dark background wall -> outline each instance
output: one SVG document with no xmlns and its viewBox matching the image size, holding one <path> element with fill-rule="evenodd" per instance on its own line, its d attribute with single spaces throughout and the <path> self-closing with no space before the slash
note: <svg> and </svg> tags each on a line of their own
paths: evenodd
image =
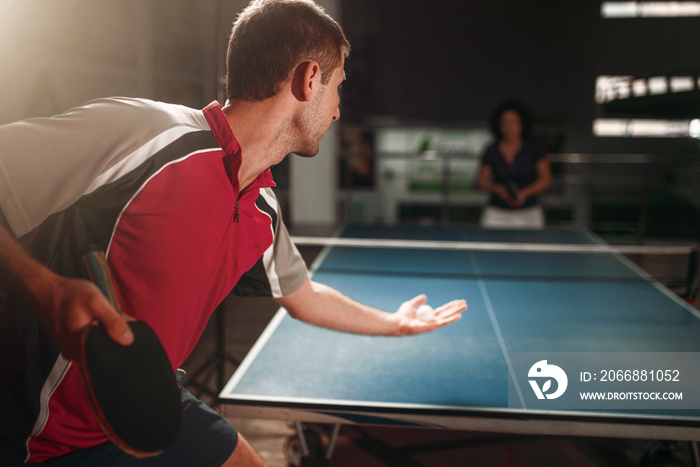
<svg viewBox="0 0 700 467">
<path fill-rule="evenodd" d="M 598 1 L 510 0 L 438 0 L 424 1 L 380 0 L 342 1 L 342 21 L 353 50 L 347 65 L 348 83 L 344 86 L 343 119 L 362 122 L 374 115 L 398 117 L 402 123 L 440 122 L 447 125 L 461 125 L 485 120 L 495 105 L 504 98 L 518 98 L 531 108 L 543 136 L 552 141 L 555 150 L 572 152 L 663 153 L 699 153 L 698 140 L 641 139 L 593 139 L 591 130 L 593 117 L 632 116 L 671 118 L 700 117 L 697 91 L 679 96 L 665 96 L 636 102 L 637 110 L 621 105 L 602 108 L 594 102 L 596 75 L 668 76 L 678 74 L 699 77 L 700 18 L 602 19 Z"/>
</svg>

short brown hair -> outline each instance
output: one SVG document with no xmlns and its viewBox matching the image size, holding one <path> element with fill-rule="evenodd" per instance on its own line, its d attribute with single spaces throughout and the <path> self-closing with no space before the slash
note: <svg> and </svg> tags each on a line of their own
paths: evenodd
<svg viewBox="0 0 700 467">
<path fill-rule="evenodd" d="M 273 96 L 279 92 L 279 84 L 288 78 L 296 66 L 305 61 L 315 60 L 320 64 L 322 84 L 327 84 L 332 72 L 342 61 L 341 49 L 345 57 L 349 54 L 350 46 L 340 26 L 319 6 L 309 0 L 253 0 L 239 15 L 233 26 L 227 53 L 227 98 L 259 101 Z"/>
</svg>

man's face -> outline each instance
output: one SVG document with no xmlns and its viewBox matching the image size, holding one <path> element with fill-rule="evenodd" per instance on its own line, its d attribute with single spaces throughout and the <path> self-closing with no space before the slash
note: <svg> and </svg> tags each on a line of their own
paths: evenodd
<svg viewBox="0 0 700 467">
<path fill-rule="evenodd" d="M 333 71 L 330 79 L 327 85 L 321 85 L 305 112 L 301 118 L 300 133 L 300 148 L 294 153 L 306 157 L 313 157 L 318 153 L 320 140 L 330 128 L 332 122 L 338 120 L 340 116 L 339 105 L 340 101 L 339 90 L 342 83 L 345 79 L 344 66 L 344 56 L 340 65 Z"/>
</svg>

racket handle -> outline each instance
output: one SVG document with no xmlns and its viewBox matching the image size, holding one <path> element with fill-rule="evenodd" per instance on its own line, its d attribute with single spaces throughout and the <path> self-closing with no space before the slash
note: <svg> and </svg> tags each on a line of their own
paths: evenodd
<svg viewBox="0 0 700 467">
<path fill-rule="evenodd" d="M 507 190 L 509 194 L 513 199 L 517 199 L 519 189 L 515 183 L 511 181 L 512 182 L 507 182 L 506 187 Z"/>
<path fill-rule="evenodd" d="M 104 252 L 97 249 L 92 249 L 83 254 L 83 260 L 90 278 L 98 287 L 116 310 L 121 314 L 123 314 L 118 302 L 113 286 L 108 265 L 107 265 Z"/>
</svg>

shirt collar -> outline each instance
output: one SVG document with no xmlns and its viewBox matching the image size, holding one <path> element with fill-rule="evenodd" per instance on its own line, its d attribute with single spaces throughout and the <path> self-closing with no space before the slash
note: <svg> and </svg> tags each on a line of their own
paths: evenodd
<svg viewBox="0 0 700 467">
<path fill-rule="evenodd" d="M 234 135 L 223 113 L 221 104 L 216 101 L 213 101 L 203 109 L 204 115 L 218 143 L 225 155 L 224 162 L 225 162 L 227 174 L 232 184 L 237 188 L 238 186 L 238 172 L 240 168 L 242 157 L 242 152 L 241 147 Z M 275 185 L 270 169 L 266 168 L 251 184 L 248 188 L 263 187 L 274 187 Z"/>
</svg>

